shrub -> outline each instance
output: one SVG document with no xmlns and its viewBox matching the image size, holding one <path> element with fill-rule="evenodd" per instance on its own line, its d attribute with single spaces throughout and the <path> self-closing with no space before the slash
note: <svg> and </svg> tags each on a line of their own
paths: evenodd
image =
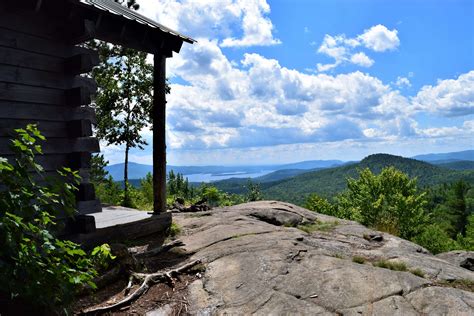
<svg viewBox="0 0 474 316">
<path fill-rule="evenodd" d="M 326 199 L 321 197 L 316 194 L 311 194 L 308 198 L 304 206 L 306 208 L 312 211 L 317 212 L 323 214 L 334 216 L 337 216 L 336 212 L 336 208 Z"/>
<path fill-rule="evenodd" d="M 172 222 L 171 226 L 168 228 L 167 235 L 172 238 L 173 238 L 180 234 L 181 232 L 181 227 L 177 224 L 178 223 Z"/>
<path fill-rule="evenodd" d="M 94 268 L 94 262 L 101 262 L 105 252 L 96 251 L 92 256 L 88 256 L 78 245 L 70 241 L 57 239 L 53 235 L 53 230 L 56 226 L 55 215 L 60 210 L 72 215 L 75 200 L 74 193 L 79 177 L 77 173 L 65 168 L 57 173 L 60 180 L 43 178 L 43 168 L 33 160 L 36 154 L 42 154 L 41 146 L 37 142 L 46 140 L 34 125 L 29 125 L 24 129 L 16 129 L 17 138 L 11 141 L 11 149 L 16 154 L 14 163 L 10 163 L 4 158 L 0 157 L 0 182 L 4 186 L 0 191 L 0 262 L 0 292 L 12 299 L 19 299 L 50 313 L 57 312 L 61 308 L 66 308 L 71 301 L 76 290 L 85 283 L 95 287 L 92 281 L 97 272 Z"/>
<path fill-rule="evenodd" d="M 413 274 L 419 277 L 423 278 L 425 277 L 425 273 L 419 268 L 414 268 L 416 269 L 410 269 L 409 271 Z"/>
<path fill-rule="evenodd" d="M 366 261 L 366 259 L 364 257 L 360 256 L 354 256 L 352 259 L 353 262 L 360 264 L 364 264 Z"/>
<path fill-rule="evenodd" d="M 425 227 L 420 234 L 414 237 L 413 241 L 422 246 L 430 251 L 434 254 L 440 253 L 461 248 L 459 244 L 455 240 L 451 239 L 447 233 L 441 228 L 437 224 L 433 224 Z"/>
<path fill-rule="evenodd" d="M 385 167 L 379 175 L 374 175 L 368 168 L 363 170 L 359 174 L 359 179 L 348 179 L 348 188 L 344 193 L 339 196 L 339 208 L 341 208 L 350 214 L 351 219 L 359 220 L 362 224 L 389 232 L 405 239 L 409 239 L 417 235 L 421 226 L 426 222 L 425 213 L 423 208 L 426 203 L 425 193 L 417 193 L 416 179 L 410 179 L 407 175 L 393 167 Z"/>
<path fill-rule="evenodd" d="M 381 260 L 374 263 L 372 264 L 376 267 L 378 267 L 392 270 L 397 271 L 407 271 L 408 269 L 405 263 L 404 262 L 394 261 Z"/>
</svg>

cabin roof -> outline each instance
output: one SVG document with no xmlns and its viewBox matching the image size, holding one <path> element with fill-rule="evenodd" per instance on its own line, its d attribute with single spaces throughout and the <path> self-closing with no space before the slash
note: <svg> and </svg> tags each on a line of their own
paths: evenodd
<svg viewBox="0 0 474 316">
<path fill-rule="evenodd" d="M 197 42 L 193 39 L 169 28 L 130 9 L 126 7 L 111 0 L 71 0 L 74 2 L 78 2 L 82 5 L 89 6 L 101 11 L 108 12 L 113 14 L 139 23 L 168 34 L 178 37 L 184 41 L 193 44 L 191 43 Z"/>
</svg>

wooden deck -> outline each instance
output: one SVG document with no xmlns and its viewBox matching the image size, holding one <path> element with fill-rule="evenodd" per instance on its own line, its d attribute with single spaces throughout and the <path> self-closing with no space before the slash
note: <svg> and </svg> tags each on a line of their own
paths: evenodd
<svg viewBox="0 0 474 316">
<path fill-rule="evenodd" d="M 88 214 L 94 217 L 97 231 L 85 234 L 78 234 L 67 237 L 70 239 L 87 247 L 103 243 L 123 242 L 154 234 L 164 234 L 171 224 L 172 217 L 170 213 L 162 213 L 158 215 L 152 215 L 147 212 L 118 206 L 103 207 L 102 212 Z"/>
</svg>

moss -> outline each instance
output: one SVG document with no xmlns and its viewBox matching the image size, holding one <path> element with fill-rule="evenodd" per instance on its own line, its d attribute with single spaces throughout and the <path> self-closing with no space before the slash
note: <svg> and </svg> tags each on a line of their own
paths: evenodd
<svg viewBox="0 0 474 316">
<path fill-rule="evenodd" d="M 436 282 L 437 285 L 442 286 L 456 288 L 461 289 L 467 291 L 474 292 L 474 281 L 466 279 L 459 279 L 457 280 L 451 280 L 453 281 L 444 280 Z"/>
<path fill-rule="evenodd" d="M 172 238 L 173 238 L 180 234 L 181 232 L 181 228 L 177 223 L 173 222 L 172 223 L 168 230 L 168 234 L 167 235 Z"/>
<path fill-rule="evenodd" d="M 344 256 L 342 254 L 338 253 L 335 254 L 331 256 L 339 259 L 344 259 Z"/>
<path fill-rule="evenodd" d="M 410 269 L 409 271 L 413 274 L 419 277 L 423 278 L 425 277 L 425 273 L 419 268 L 414 268 L 416 269 Z"/>
<path fill-rule="evenodd" d="M 361 256 L 355 256 L 352 258 L 352 262 L 354 262 L 360 264 L 364 264 L 366 262 L 366 258 L 365 258 Z"/>
<path fill-rule="evenodd" d="M 296 227 L 304 232 L 311 233 L 315 231 L 320 231 L 327 232 L 333 230 L 339 223 L 338 221 L 322 222 L 318 220 L 317 221 L 299 225 Z"/>
<path fill-rule="evenodd" d="M 406 271 L 408 270 L 407 266 L 404 262 L 392 261 L 382 260 L 384 259 L 378 261 L 373 263 L 374 266 L 377 267 L 388 269 L 395 271 Z"/>
</svg>

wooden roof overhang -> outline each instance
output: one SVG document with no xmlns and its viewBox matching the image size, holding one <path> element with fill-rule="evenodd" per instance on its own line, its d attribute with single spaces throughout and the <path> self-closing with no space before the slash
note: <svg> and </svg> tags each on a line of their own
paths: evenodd
<svg viewBox="0 0 474 316">
<path fill-rule="evenodd" d="M 44 28 L 49 30 L 53 29 L 58 38 L 66 39 L 74 45 L 92 39 L 97 39 L 130 48 L 154 54 L 160 54 L 171 58 L 173 52 L 179 53 L 184 41 L 193 44 L 195 40 L 170 29 L 154 21 L 111 0 L 1 0 L 0 10 L 13 10 L 30 11 L 33 19 L 44 19 Z M 48 18 L 38 16 L 43 12 L 47 12 Z"/>
</svg>

